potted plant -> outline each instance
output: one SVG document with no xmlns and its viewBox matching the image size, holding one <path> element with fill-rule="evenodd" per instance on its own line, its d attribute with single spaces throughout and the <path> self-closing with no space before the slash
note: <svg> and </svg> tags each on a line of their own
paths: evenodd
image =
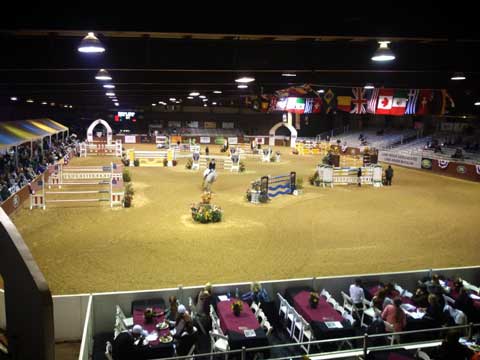
<svg viewBox="0 0 480 360">
<path fill-rule="evenodd" d="M 153 321 L 154 316 L 155 316 L 154 312 L 152 308 L 146 308 L 144 312 L 144 317 L 145 323 L 152 323 Z"/>
<path fill-rule="evenodd" d="M 137 167 L 139 166 L 139 161 L 140 160 L 136 159 L 134 161 L 134 166 Z"/>
<path fill-rule="evenodd" d="M 130 173 L 128 169 L 124 169 L 122 173 L 122 177 L 124 182 L 127 183 L 131 181 L 131 177 Z"/>
<path fill-rule="evenodd" d="M 133 187 L 131 183 L 127 183 L 125 187 L 124 194 L 124 206 L 127 207 L 131 207 L 132 202 L 134 193 Z"/>
<path fill-rule="evenodd" d="M 166 167 L 168 166 L 168 161 L 165 157 L 165 159 L 163 159 L 163 166 Z"/>
<path fill-rule="evenodd" d="M 192 159 L 188 159 L 186 163 L 185 168 L 189 170 L 192 168 L 193 163 Z"/>
<path fill-rule="evenodd" d="M 316 292 L 310 292 L 309 300 L 309 304 L 311 308 L 317 308 L 319 300 L 319 294 Z"/>
<path fill-rule="evenodd" d="M 236 300 L 231 304 L 231 308 L 234 315 L 239 317 L 243 309 L 243 305 L 242 301 L 238 300 Z"/>
</svg>

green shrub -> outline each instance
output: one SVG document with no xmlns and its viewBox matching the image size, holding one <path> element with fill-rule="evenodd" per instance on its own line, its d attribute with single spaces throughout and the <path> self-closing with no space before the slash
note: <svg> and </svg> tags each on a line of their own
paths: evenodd
<svg viewBox="0 0 480 360">
<path fill-rule="evenodd" d="M 245 163 L 242 161 L 240 161 L 239 164 L 239 170 L 240 172 L 244 172 L 246 169 Z"/>
<path fill-rule="evenodd" d="M 138 159 L 135 159 L 134 162 L 134 166 L 137 167 L 138 167 L 140 163 Z"/>
<path fill-rule="evenodd" d="M 126 184 L 127 183 L 131 181 L 131 177 L 130 173 L 128 169 L 124 169 L 122 174 L 123 180 Z"/>
<path fill-rule="evenodd" d="M 133 187 L 131 183 L 127 183 L 125 186 L 124 193 L 124 206 L 127 207 L 131 207 L 132 202 L 134 193 Z"/>
</svg>

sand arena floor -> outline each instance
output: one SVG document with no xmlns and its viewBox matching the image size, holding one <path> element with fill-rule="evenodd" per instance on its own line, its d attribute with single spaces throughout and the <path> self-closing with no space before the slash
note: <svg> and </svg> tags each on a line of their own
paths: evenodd
<svg viewBox="0 0 480 360">
<path fill-rule="evenodd" d="M 308 178 L 320 160 L 319 156 L 294 156 L 281 147 L 282 159 L 280 164 L 263 163 L 252 159 L 246 161 L 247 172 L 240 174 L 221 171 L 213 189 L 213 202 L 224 209 L 225 217 L 222 223 L 205 225 L 192 223 L 190 212 L 190 203 L 199 201 L 201 192 L 201 174 L 184 169 L 185 158 L 174 168 L 130 168 L 135 194 L 132 208 L 111 210 L 106 203 L 55 205 L 48 207 L 46 211 L 22 209 L 12 217 L 46 277 L 54 294 L 63 294 L 159 288 L 197 284 L 284 278 L 421 269 L 435 267 L 478 265 L 480 196 L 480 184 L 440 176 L 419 171 L 395 167 L 394 186 L 375 189 L 371 187 L 339 186 L 333 189 L 323 189 L 308 185 Z M 305 188 L 302 196 L 282 196 L 265 205 L 254 205 L 246 202 L 244 196 L 251 180 L 267 174 L 276 175 L 293 171 L 304 178 Z M 73 164 L 96 165 L 109 163 L 110 157 L 75 158 Z M 153 145 L 134 145 L 138 149 L 153 149 Z"/>
</svg>

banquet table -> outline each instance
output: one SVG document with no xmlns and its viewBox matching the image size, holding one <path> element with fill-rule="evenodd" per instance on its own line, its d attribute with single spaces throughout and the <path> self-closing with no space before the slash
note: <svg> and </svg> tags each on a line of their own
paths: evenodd
<svg viewBox="0 0 480 360">
<path fill-rule="evenodd" d="M 162 308 L 154 307 L 153 311 L 162 315 L 154 317 L 151 323 L 145 323 L 144 312 L 145 308 L 143 306 L 133 307 L 133 323 L 136 325 L 141 325 L 149 334 L 158 334 L 158 336 L 166 336 L 170 334 L 169 328 L 162 330 L 157 330 L 156 325 L 163 322 L 165 318 L 164 311 Z M 174 350 L 173 341 L 168 343 L 163 343 L 158 340 L 149 341 L 149 344 L 145 347 L 144 356 L 145 359 L 150 359 L 170 357 L 174 356 Z"/>
<path fill-rule="evenodd" d="M 217 313 L 220 320 L 220 326 L 224 334 L 228 336 L 229 345 L 232 350 L 236 349 L 267 346 L 269 345 L 268 339 L 266 333 L 259 323 L 257 319 L 247 303 L 242 301 L 243 307 L 239 316 L 234 315 L 230 305 L 236 300 L 231 299 L 226 301 L 221 301 L 217 303 Z"/>
<path fill-rule="evenodd" d="M 352 325 L 346 320 L 326 301 L 324 297 L 320 296 L 318 306 L 312 309 L 309 303 L 309 298 L 311 289 L 307 287 L 308 288 L 289 288 L 286 292 L 286 298 L 291 299 L 290 302 L 295 309 L 310 325 L 315 338 L 319 340 L 324 339 L 329 339 L 355 336 L 355 331 Z M 334 323 L 341 327 L 331 327 Z"/>
<path fill-rule="evenodd" d="M 371 360 L 413 360 L 416 358 L 411 353 L 405 350 L 397 350 L 393 351 L 386 351 L 376 352 L 370 353 L 368 359 Z"/>
</svg>

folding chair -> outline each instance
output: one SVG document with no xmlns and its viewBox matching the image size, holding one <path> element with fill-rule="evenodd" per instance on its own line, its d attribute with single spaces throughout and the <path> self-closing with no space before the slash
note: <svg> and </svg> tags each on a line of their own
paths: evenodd
<svg viewBox="0 0 480 360">
<path fill-rule="evenodd" d="M 416 354 L 416 358 L 422 360 L 429 360 L 431 359 L 428 354 L 420 350 L 417 350 Z"/>
<path fill-rule="evenodd" d="M 388 334 L 387 339 L 390 340 L 390 345 L 394 345 L 394 343 L 400 343 L 400 340 L 398 335 L 389 335 Z M 385 328 L 387 332 L 395 332 L 395 330 L 392 324 L 384 320 Z"/>
<path fill-rule="evenodd" d="M 363 301 L 363 305 L 364 305 L 360 323 L 361 328 L 362 327 L 368 327 L 375 318 L 375 317 L 380 315 L 380 311 L 374 307 L 372 302 L 365 299 Z M 371 321 L 366 322 L 365 319 L 369 319 Z"/>
<path fill-rule="evenodd" d="M 209 332 L 211 344 L 211 353 L 220 352 L 226 352 L 230 350 L 229 344 L 228 341 L 228 337 L 213 330 Z M 228 359 L 228 354 L 225 354 L 225 359 Z M 210 360 L 213 360 L 213 355 L 211 355 Z"/>
<path fill-rule="evenodd" d="M 356 308 L 351 298 L 345 292 L 341 291 L 341 294 L 344 301 L 343 306 L 350 314 L 356 313 Z"/>
<path fill-rule="evenodd" d="M 287 301 L 279 294 L 281 293 L 277 293 L 277 297 L 279 298 L 279 317 L 285 321 L 286 321 L 287 317 L 287 312 L 289 305 Z"/>
<path fill-rule="evenodd" d="M 332 307 L 336 308 L 334 307 L 338 305 L 338 303 L 333 297 L 329 297 L 331 298 L 327 299 L 327 303 L 331 304 L 332 306 Z"/>
<path fill-rule="evenodd" d="M 292 338 L 298 343 L 302 341 L 303 335 L 303 322 L 304 324 L 303 318 L 301 315 L 297 315 L 296 319 L 295 317 L 292 333 Z"/>
<path fill-rule="evenodd" d="M 336 305 L 335 303 L 334 309 L 338 312 L 343 316 L 344 313 L 348 313 L 341 305 L 337 303 Z"/>
<path fill-rule="evenodd" d="M 261 310 L 259 314 L 260 320 L 260 326 L 265 329 L 266 329 L 266 335 L 269 336 L 273 330 L 273 328 L 267 318 L 264 312 L 262 311 Z"/>
<path fill-rule="evenodd" d="M 353 326 L 354 326 L 356 321 L 351 314 L 349 314 L 346 312 L 342 314 L 342 317 L 347 321 Z"/>
<path fill-rule="evenodd" d="M 320 294 L 321 296 L 326 297 L 324 298 L 328 300 L 331 296 L 329 292 L 327 290 L 323 289 L 322 290 Z"/>
<path fill-rule="evenodd" d="M 107 340 L 106 345 L 105 354 L 105 358 L 108 360 L 113 360 L 112 351 L 112 345 L 109 340 L 108 342 Z"/>
<path fill-rule="evenodd" d="M 258 315 L 261 310 L 260 306 L 261 304 L 262 303 L 258 303 L 258 304 L 254 302 L 253 301 L 250 307 L 254 313 L 257 318 L 258 316 Z"/>
<path fill-rule="evenodd" d="M 313 334 L 311 330 L 310 324 L 302 317 L 301 319 L 303 327 L 301 342 L 309 342 L 305 345 L 306 344 L 301 345 L 301 348 L 308 354 L 310 350 L 311 343 L 314 339 Z"/>
<path fill-rule="evenodd" d="M 291 338 L 292 336 L 293 338 L 293 331 L 296 319 L 298 316 L 298 315 L 294 308 L 288 304 L 287 314 L 286 323 L 286 329 Z"/>
</svg>

